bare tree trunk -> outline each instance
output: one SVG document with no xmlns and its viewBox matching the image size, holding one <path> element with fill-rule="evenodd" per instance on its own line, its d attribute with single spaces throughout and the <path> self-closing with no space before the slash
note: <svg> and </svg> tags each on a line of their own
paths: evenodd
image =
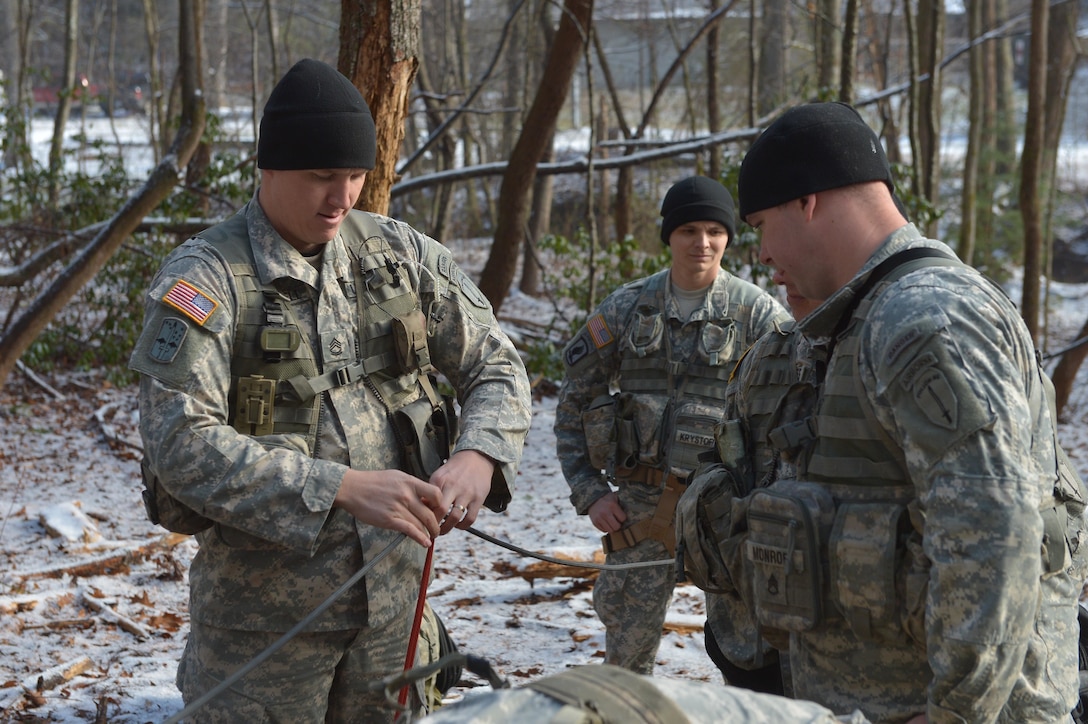
<svg viewBox="0 0 1088 724">
<path fill-rule="evenodd" d="M 152 149 L 156 163 L 161 160 L 160 147 L 160 140 L 165 136 L 162 86 L 163 80 L 158 55 L 160 50 L 158 20 L 156 5 L 153 0 L 143 0 L 145 31 L 148 44 L 149 84 L 147 101 L 150 119 L 149 130 L 149 144 Z"/>
<path fill-rule="evenodd" d="M 1044 210 L 1042 231 L 1044 262 L 1041 266 L 1047 280 L 1042 308 L 1048 308 L 1054 239 L 1050 229 L 1056 192 L 1057 158 L 1071 86 L 1078 58 L 1079 44 L 1077 34 L 1079 7 L 1077 2 L 1067 0 L 1053 5 L 1049 11 L 1052 15 L 1048 23 L 1047 62 L 1044 115 L 1044 130 L 1041 169 L 1043 176 L 1040 192 Z M 1043 315 L 1041 337 L 1046 338 L 1048 316 Z"/>
<path fill-rule="evenodd" d="M 275 4 L 270 0 L 264 0 L 264 11 L 269 47 L 269 51 L 271 67 L 271 77 L 277 79 L 281 77 L 279 43 L 280 36 L 278 18 L 278 13 Z"/>
<path fill-rule="evenodd" d="M 1064 409 L 1071 395 L 1073 386 L 1080 367 L 1088 355 L 1088 344 L 1083 344 L 1062 355 L 1051 376 L 1055 391 L 1056 410 L 1058 419 L 1062 419 Z M 1082 327 L 1076 338 L 1080 339 L 1088 336 L 1088 320 Z"/>
<path fill-rule="evenodd" d="M 997 71 L 997 92 L 996 96 L 997 114 L 997 129 L 995 140 L 998 153 L 997 173 L 1003 175 L 1012 173 L 1015 167 L 1018 140 L 1016 126 L 1014 67 L 1012 40 L 1005 38 L 998 42 L 996 67 Z M 1009 17 L 1008 0 L 997 0 L 997 5 L 995 25 L 1006 21 Z"/>
<path fill-rule="evenodd" d="M 854 103 L 854 86 L 856 73 L 859 19 L 858 0 L 847 0 L 843 24 L 839 95 L 839 100 L 848 103 Z"/>
<path fill-rule="evenodd" d="M 565 0 L 558 30 L 545 67 L 542 80 L 504 174 L 500 193 L 498 221 L 493 246 L 480 280 L 480 288 L 498 311 L 513 281 L 530 211 L 530 197 L 536 169 L 556 126 L 559 114 L 567 97 L 582 49 L 589 37 L 593 0 Z"/>
<path fill-rule="evenodd" d="M 720 33 L 719 26 L 715 25 L 707 34 L 706 61 L 706 80 L 707 128 L 709 133 L 713 134 L 721 129 L 721 114 L 719 100 L 719 83 L 718 76 Z M 714 146 L 709 151 L 709 160 L 707 170 L 707 175 L 715 179 L 720 179 L 722 174 L 722 163 L 720 147 Z M 713 12 L 720 7 L 720 0 L 711 0 L 709 10 Z"/>
<path fill-rule="evenodd" d="M 1039 186 L 1044 181 L 1043 162 L 1045 135 L 1045 99 L 1047 80 L 1047 40 L 1049 32 L 1049 0 L 1032 0 L 1030 48 L 1029 56 L 1028 105 L 1022 156 L 1019 200 L 1024 232 L 1024 248 L 1021 313 L 1033 339 L 1037 340 L 1039 326 L 1040 302 L 1041 251 L 1043 244 L 1042 193 Z"/>
<path fill-rule="evenodd" d="M 618 174 L 612 206 L 613 230 L 616 239 L 623 240 L 630 232 L 631 220 L 630 205 L 633 182 L 630 169 L 621 169 Z M 610 65 L 599 38 L 599 34 L 594 33 L 592 39 L 594 45 L 598 66 L 610 95 L 618 129 L 625 139 L 630 140 L 634 134 L 626 119 L 619 93 L 611 71 Z"/>
<path fill-rule="evenodd" d="M 817 83 L 820 89 L 830 89 L 834 87 L 836 78 L 839 78 L 839 69 L 841 60 L 840 4 L 839 0 L 818 0 L 815 4 L 816 15 L 814 32 L 815 38 Z"/>
<path fill-rule="evenodd" d="M 217 113 L 226 103 L 227 81 L 228 29 L 228 0 L 206 0 L 205 35 L 207 39 L 204 50 L 207 56 L 204 63 L 207 106 L 212 113 Z"/>
<path fill-rule="evenodd" d="M 972 2 L 967 5 L 968 19 L 968 36 L 972 44 L 969 54 L 969 75 L 970 79 L 969 94 L 968 136 L 962 181 L 960 234 L 957 253 L 966 264 L 971 264 L 976 240 L 978 197 L 977 183 L 981 151 L 980 147 L 983 126 L 984 64 L 985 48 L 975 42 L 983 31 L 983 2 Z"/>
<path fill-rule="evenodd" d="M 981 119 L 980 150 L 978 162 L 978 199 L 975 206 L 977 222 L 974 242 L 969 257 L 959 256 L 971 265 L 979 245 L 993 239 L 994 229 L 994 196 L 996 187 L 997 157 L 998 153 L 996 143 L 998 131 L 998 58 L 1002 40 L 996 39 L 986 43 L 982 49 L 981 76 Z M 983 0 L 982 5 L 982 30 L 986 32 L 998 26 L 997 3 L 993 0 Z"/>
<path fill-rule="evenodd" d="M 760 117 L 773 111 L 786 97 L 785 89 L 787 69 L 787 60 L 785 39 L 788 35 L 788 0 L 765 0 L 764 6 L 763 25 L 761 29 L 760 46 L 761 51 L 759 59 L 758 71 L 756 111 Z"/>
<path fill-rule="evenodd" d="M 32 160 L 28 138 L 27 113 L 30 103 L 27 97 L 31 31 L 32 23 L 31 3 L 27 0 L 3 3 L 0 13 L 3 19 L 3 26 L 0 30 L 5 38 L 13 39 L 2 44 L 2 61 L 10 74 L 3 86 L 5 92 L 8 141 L 4 146 L 0 161 L 5 166 L 28 168 Z"/>
<path fill-rule="evenodd" d="M 356 207 L 383 214 L 388 214 L 390 191 L 396 179 L 396 165 L 403 139 L 410 92 L 418 66 L 421 9 L 420 0 L 342 0 L 341 11 L 339 69 L 360 88 L 374 117 L 377 134 L 377 152 L 376 165 L 369 175 Z"/>
<path fill-rule="evenodd" d="M 200 88 L 199 47 L 202 41 L 200 31 L 199 0 L 179 0 L 178 48 L 184 99 L 178 133 L 166 160 L 156 167 L 145 184 L 111 219 L 95 238 L 33 302 L 0 338 L 0 387 L 4 384 L 19 359 L 45 327 L 78 291 L 89 282 L 145 217 L 155 209 L 177 184 L 182 168 L 187 164 L 203 133 L 204 109 Z"/>
<path fill-rule="evenodd" d="M 944 0 L 919 0 L 918 27 L 919 73 L 929 77 L 919 83 L 918 108 L 918 127 L 920 155 L 915 157 L 915 164 L 920 167 L 921 195 L 935 206 L 939 206 L 940 163 L 939 165 L 941 92 L 943 87 L 940 61 L 943 53 L 944 33 Z M 925 231 L 932 236 L 937 235 L 936 218 Z"/>
<path fill-rule="evenodd" d="M 520 291 L 532 297 L 540 294 L 542 270 L 538 256 L 537 242 L 548 232 L 550 226 L 551 208 L 553 197 L 554 177 L 550 175 L 541 175 L 535 178 L 530 223 L 530 231 L 524 251 L 522 267 L 522 275 L 519 286 Z M 554 160 L 554 144 L 550 142 L 540 162 L 548 163 Z"/>
<path fill-rule="evenodd" d="M 54 119 L 54 128 L 49 156 L 50 182 L 49 188 L 50 206 L 55 210 L 58 203 L 61 167 L 63 162 L 63 145 L 67 123 L 69 119 L 73 95 L 79 92 L 76 82 L 76 64 L 77 60 L 79 0 L 65 0 L 65 11 L 64 69 L 60 84 L 61 90 L 56 115 Z"/>
</svg>

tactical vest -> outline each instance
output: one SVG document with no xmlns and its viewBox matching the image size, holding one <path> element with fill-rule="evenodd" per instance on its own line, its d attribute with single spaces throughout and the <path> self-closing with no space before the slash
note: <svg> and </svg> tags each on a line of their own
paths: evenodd
<svg viewBox="0 0 1088 724">
<path fill-rule="evenodd" d="M 617 411 L 618 436 L 617 475 L 639 463 L 684 477 L 698 466 L 698 454 L 714 446 L 713 431 L 724 407 L 727 383 L 743 330 L 743 322 L 736 321 L 742 306 L 731 298 L 730 305 L 718 318 L 698 322 L 698 344 L 706 345 L 707 363 L 674 359 L 667 327 L 665 290 L 669 275 L 660 272 L 646 280 L 619 341 L 624 351 L 619 370 L 619 405 Z M 629 433 L 623 432 L 632 422 L 638 429 Z"/>
<path fill-rule="evenodd" d="M 855 296 L 856 308 L 846 311 L 824 360 L 827 369 L 822 383 L 795 385 L 781 402 L 769 441 L 796 461 L 799 481 L 785 481 L 753 495 L 748 511 L 749 533 L 745 556 L 753 576 L 754 606 L 762 626 L 801 632 L 818 627 L 827 615 L 841 614 L 859 637 L 866 640 L 899 635 L 904 629 L 924 644 L 924 610 L 909 611 L 901 621 L 901 599 L 916 600 L 928 580 L 928 564 L 911 521 L 915 494 L 900 447 L 884 433 L 860 386 L 858 351 L 868 315 L 881 290 L 904 275 L 923 266 L 940 265 L 959 266 L 960 262 L 929 250 L 912 249 L 886 261 L 888 268 L 877 268 Z M 1068 562 L 1064 501 L 1048 500 L 1041 505 L 1046 536 L 1043 553 L 1045 570 L 1059 570 Z M 1046 402 L 1040 393 L 1035 412 Z"/>
<path fill-rule="evenodd" d="M 231 397 L 235 401 L 228 422 L 246 435 L 303 434 L 314 452 L 322 391 L 363 381 L 392 414 L 425 395 L 435 408 L 440 404 L 427 375 L 433 371 L 427 347 L 425 320 L 418 295 L 406 279 L 374 219 L 367 213 L 350 213 L 341 227 L 351 258 L 353 280 L 340 285 L 346 297 L 357 304 L 359 316 L 355 363 L 336 370 L 319 374 L 313 347 L 294 313 L 291 292 L 260 282 L 248 236 L 245 216 L 241 214 L 199 235 L 222 254 L 230 266 L 239 302 L 235 328 Z"/>
<path fill-rule="evenodd" d="M 430 373 L 434 372 L 427 345 L 426 321 L 419 298 L 373 218 L 365 212 L 350 212 L 340 228 L 351 258 L 352 280 L 341 280 L 342 293 L 357 304 L 358 316 L 354 363 L 320 374 L 313 347 L 292 306 L 304 296 L 309 304 L 309 290 L 262 285 L 257 272 L 244 212 L 197 235 L 214 246 L 229 264 L 238 301 L 231 365 L 228 423 L 245 436 L 296 435 L 305 438 L 309 455 L 317 455 L 317 431 L 324 391 L 362 381 L 384 407 L 401 451 L 403 469 L 424 481 L 448 458 L 457 431 L 452 402 L 437 394 Z M 144 465 L 144 504 L 150 520 L 176 533 L 195 534 L 214 524 L 170 495 Z"/>
<path fill-rule="evenodd" d="M 782 402 L 768 438 L 772 445 L 782 451 L 795 451 L 799 478 L 815 482 L 871 487 L 872 494 L 882 499 L 908 499 L 913 496 L 913 486 L 908 477 L 904 458 L 898 445 L 886 435 L 863 398 L 858 371 L 858 351 L 869 310 L 883 288 L 915 269 L 933 265 L 961 265 L 959 261 L 943 255 L 934 256 L 917 251 L 912 258 L 883 269 L 874 269 L 867 284 L 856 293 L 854 310 L 847 310 L 833 338 L 831 356 L 817 361 L 817 367 L 827 366 L 822 381 L 801 381 Z M 856 491 L 847 494 L 869 496 Z"/>
</svg>

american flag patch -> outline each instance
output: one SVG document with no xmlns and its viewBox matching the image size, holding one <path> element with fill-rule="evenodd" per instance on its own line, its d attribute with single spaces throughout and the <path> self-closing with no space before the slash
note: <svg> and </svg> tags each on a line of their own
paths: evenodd
<svg viewBox="0 0 1088 724">
<path fill-rule="evenodd" d="M 587 328 L 596 347 L 600 349 L 613 341 L 613 337 L 602 315 L 598 314 L 588 320 L 587 324 Z"/>
<path fill-rule="evenodd" d="M 200 290 L 183 280 L 179 280 L 162 298 L 163 302 L 183 313 L 197 323 L 203 325 L 217 307 L 218 303 Z"/>
</svg>

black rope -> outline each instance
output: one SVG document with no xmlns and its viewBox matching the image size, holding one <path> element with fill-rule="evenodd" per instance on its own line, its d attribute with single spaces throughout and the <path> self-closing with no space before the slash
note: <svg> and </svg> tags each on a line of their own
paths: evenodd
<svg viewBox="0 0 1088 724">
<path fill-rule="evenodd" d="M 466 531 L 484 540 L 521 555 L 560 565 L 601 570 L 620 570 L 667 565 L 675 565 L 675 559 L 663 559 L 622 564 L 603 564 L 553 557 L 531 551 L 501 540 L 480 531 L 470 526 Z"/>
<path fill-rule="evenodd" d="M 1043 360 L 1048 360 L 1059 357 L 1080 347 L 1088 343 L 1088 336 L 1079 339 L 1062 349 L 1041 355 Z"/>
</svg>

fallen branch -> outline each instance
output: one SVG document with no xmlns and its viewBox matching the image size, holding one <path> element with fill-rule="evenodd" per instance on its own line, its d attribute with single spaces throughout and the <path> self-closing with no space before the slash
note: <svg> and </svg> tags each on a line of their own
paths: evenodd
<svg viewBox="0 0 1088 724">
<path fill-rule="evenodd" d="M 67 399 L 65 395 L 54 388 L 35 373 L 20 360 L 16 360 L 15 367 L 20 370 L 29 380 L 36 384 L 56 399 L 61 400 Z"/>
<path fill-rule="evenodd" d="M 27 677 L 18 689 L 13 688 L 11 692 L 0 698 L 0 713 L 5 711 L 22 699 L 24 695 L 32 699 L 40 699 L 40 693 L 58 686 L 69 681 L 85 672 L 94 665 L 91 659 L 85 655 L 72 661 L 59 664 L 38 674 Z"/>
<path fill-rule="evenodd" d="M 520 577 L 531 583 L 538 579 L 549 579 L 570 577 L 588 580 L 595 580 L 599 573 L 599 569 L 582 567 L 573 564 L 566 565 L 543 561 L 534 561 L 527 563 L 511 563 L 507 561 L 498 561 L 493 564 L 493 569 L 504 577 Z M 574 551 L 565 548 L 562 552 L 550 552 L 546 554 L 555 557 L 560 557 L 574 561 L 602 564 L 606 561 L 601 549 L 595 549 L 587 558 L 586 551 Z"/>
<path fill-rule="evenodd" d="M 55 578 L 67 575 L 74 577 L 86 577 L 96 575 L 108 575 L 122 570 L 135 563 L 141 562 L 157 552 L 171 548 L 189 538 L 189 536 L 173 533 L 169 533 L 151 542 L 133 547 L 122 548 L 101 556 L 70 563 L 30 571 L 16 572 L 11 574 L 22 580 L 29 580 L 43 578 Z"/>
<path fill-rule="evenodd" d="M 107 420 L 107 416 L 111 419 L 116 413 L 122 402 L 111 402 L 99 408 L 94 412 L 94 416 L 98 423 L 103 436 L 110 442 L 115 444 L 124 445 L 142 453 L 143 449 L 142 444 L 131 441 L 122 436 L 118 430 L 118 426 L 112 422 Z"/>
<path fill-rule="evenodd" d="M 150 632 L 140 624 L 109 607 L 104 600 L 96 597 L 85 590 L 81 590 L 82 598 L 87 605 L 108 621 L 116 625 L 140 639 L 150 638 Z"/>
</svg>

